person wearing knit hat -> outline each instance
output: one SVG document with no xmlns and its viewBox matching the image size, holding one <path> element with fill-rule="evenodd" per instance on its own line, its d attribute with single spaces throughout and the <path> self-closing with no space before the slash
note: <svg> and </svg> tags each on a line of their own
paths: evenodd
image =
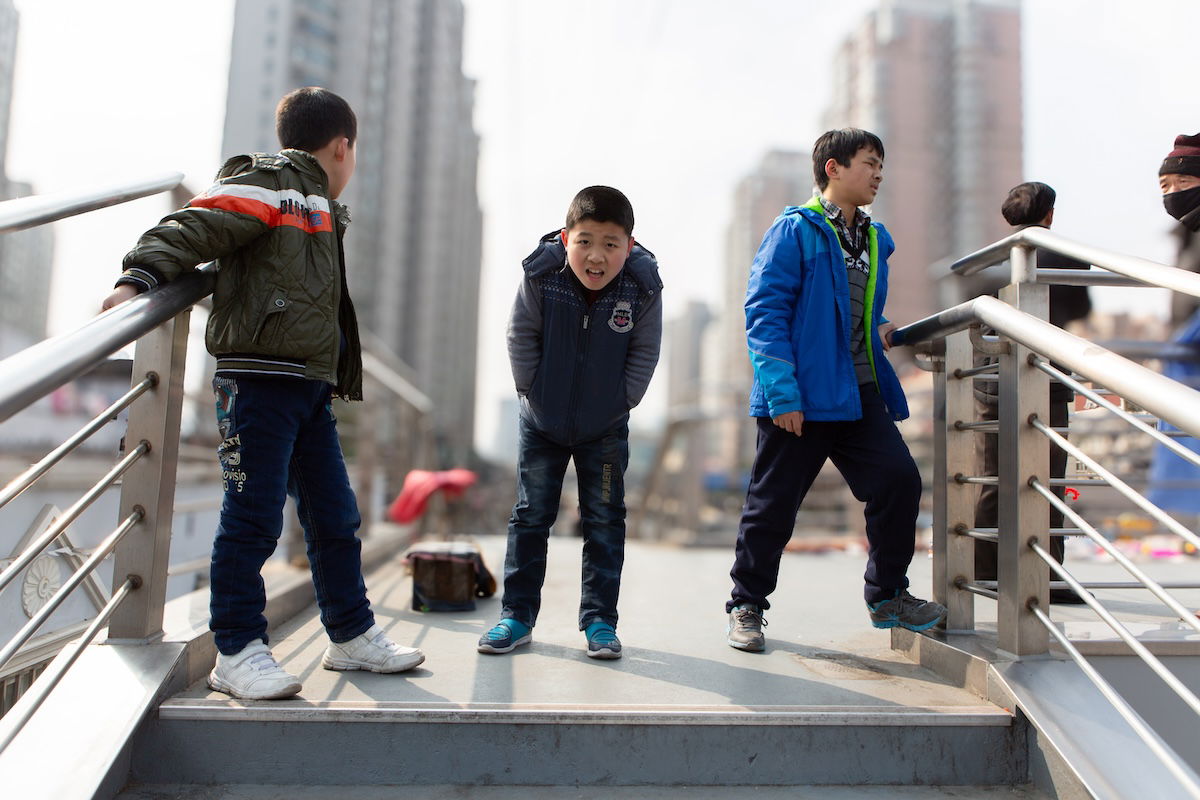
<svg viewBox="0 0 1200 800">
<path fill-rule="evenodd" d="M 1180 135 L 1176 137 L 1173 149 L 1164 160 L 1159 170 L 1159 181 L 1163 196 L 1164 207 L 1169 215 L 1178 220 L 1191 231 L 1200 231 L 1200 133 L 1193 135 Z"/>
</svg>

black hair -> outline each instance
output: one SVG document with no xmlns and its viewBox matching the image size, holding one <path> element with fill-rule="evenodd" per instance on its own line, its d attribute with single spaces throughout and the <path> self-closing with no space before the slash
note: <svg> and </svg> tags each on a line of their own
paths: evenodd
<svg viewBox="0 0 1200 800">
<path fill-rule="evenodd" d="M 1013 226 L 1040 224 L 1054 207 L 1056 198 L 1056 191 L 1047 184 L 1039 182 L 1027 182 L 1018 185 L 1011 190 L 1002 205 L 1001 211 L 1006 221 Z"/>
<path fill-rule="evenodd" d="M 314 152 L 324 147 L 336 138 L 346 137 L 353 146 L 357 133 L 357 122 L 355 114 L 347 102 L 335 93 L 320 87 L 305 87 L 288 92 L 278 103 L 275 116 L 277 137 L 283 148 Z"/>
<path fill-rule="evenodd" d="M 858 128 L 844 128 L 825 132 L 814 142 L 812 155 L 813 161 L 814 177 L 819 190 L 823 191 L 829 183 L 829 178 L 825 171 L 825 165 L 831 158 L 843 166 L 848 167 L 859 150 L 865 148 L 874 150 L 880 159 L 884 159 L 884 150 L 882 142 L 877 135 Z"/>
<path fill-rule="evenodd" d="M 597 222 L 610 222 L 621 226 L 628 236 L 632 236 L 634 225 L 634 213 L 630 202 L 624 194 L 615 188 L 604 186 L 589 186 L 579 191 L 572 200 L 567 212 L 565 226 L 568 231 L 583 220 L 591 220 Z"/>
</svg>

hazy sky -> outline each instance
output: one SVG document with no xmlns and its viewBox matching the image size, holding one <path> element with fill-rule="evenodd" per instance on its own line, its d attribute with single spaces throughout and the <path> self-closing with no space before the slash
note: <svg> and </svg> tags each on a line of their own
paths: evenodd
<svg viewBox="0 0 1200 800">
<path fill-rule="evenodd" d="M 795 0 L 596 0 L 467 0 L 466 72 L 477 79 L 476 125 L 484 139 L 479 184 L 486 218 L 480 343 L 479 440 L 489 442 L 498 399 L 512 392 L 502 333 L 523 258 L 541 234 L 557 226 L 574 191 L 593 182 L 615 185 L 630 195 L 638 218 L 636 235 L 660 257 L 668 318 L 693 298 L 715 302 L 732 186 L 771 147 L 808 149 L 828 96 L 822 73 L 835 45 L 876 1 L 844 0 L 836 4 Z M 126 177 L 181 170 L 195 189 L 207 184 L 219 163 L 233 1 L 126 0 L 106 4 L 43 0 L 17 0 L 21 21 L 13 117 L 7 159 L 8 173 L 44 192 L 99 185 Z M 1039 0 L 1024 3 L 1025 176 L 1051 183 L 1059 191 L 1056 231 L 1100 246 L 1165 261 L 1171 254 L 1155 173 L 1175 134 L 1200 130 L 1193 44 L 1171 32 L 1200 30 L 1198 0 Z M 114 279 L 120 258 L 139 234 L 167 211 L 165 198 L 153 198 L 59 225 L 50 328 L 55 334 L 76 326 L 89 316 Z M 1101 308 L 1164 309 L 1164 298 L 1124 290 L 1096 296 Z"/>
</svg>

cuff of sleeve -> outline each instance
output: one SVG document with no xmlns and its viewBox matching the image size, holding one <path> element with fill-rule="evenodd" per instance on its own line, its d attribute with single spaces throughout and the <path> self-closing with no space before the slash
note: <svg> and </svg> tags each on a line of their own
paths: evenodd
<svg viewBox="0 0 1200 800">
<path fill-rule="evenodd" d="M 125 271 L 115 284 L 116 286 L 125 285 L 133 285 L 140 293 L 152 290 L 158 286 L 161 282 L 156 274 L 146 269 L 138 267 L 131 267 Z"/>
</svg>

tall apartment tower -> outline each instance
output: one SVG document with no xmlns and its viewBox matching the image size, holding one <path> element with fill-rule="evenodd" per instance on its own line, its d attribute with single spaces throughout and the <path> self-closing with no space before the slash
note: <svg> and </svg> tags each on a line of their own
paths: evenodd
<svg viewBox="0 0 1200 800">
<path fill-rule="evenodd" d="M 725 264 L 721 297 L 725 303 L 716 313 L 720 350 L 722 384 L 719 388 L 722 416 L 716 436 L 719 463 L 728 465 L 735 479 L 748 468 L 754 454 L 754 427 L 746 417 L 752 373 L 748 355 L 745 328 L 744 302 L 751 263 L 766 231 L 786 206 L 803 204 L 812 196 L 814 184 L 810 154 L 804 152 L 786 151 L 771 151 L 765 154 L 757 168 L 738 183 L 735 189 L 732 216 L 727 230 Z"/>
<path fill-rule="evenodd" d="M 880 134 L 886 149 L 883 187 L 871 209 L 873 216 L 887 225 L 898 246 L 891 265 L 887 313 L 898 324 L 912 321 L 964 296 L 968 288 L 956 279 L 939 281 L 945 291 L 939 296 L 934 283 L 945 276 L 950 262 L 1011 232 L 998 210 L 1008 190 L 1023 179 L 1019 0 L 883 0 L 842 43 L 833 61 L 832 100 L 824 118 L 825 128 L 856 126 Z"/>
<path fill-rule="evenodd" d="M 53 247 L 53 234 L 50 226 L 41 226 L 0 236 L 0 358 L 43 339 L 46 335 Z M 12 0 L 0 0 L 0 201 L 32 194 L 32 185 L 11 180 L 7 174 L 6 158 L 12 102 L 19 15 Z"/>
<path fill-rule="evenodd" d="M 236 6 L 223 153 L 278 150 L 272 116 L 279 97 L 296 87 L 322 85 L 347 99 L 358 117 L 357 172 L 341 199 L 350 207 L 353 221 L 345 241 L 349 278 L 361 326 L 415 371 L 419 387 L 434 401 L 434 427 L 443 466 L 467 463 L 473 453 L 477 325 L 481 260 L 482 217 L 475 185 L 480 141 L 473 127 L 474 83 L 462 74 L 463 4 L 458 0 L 239 0 Z"/>
</svg>

